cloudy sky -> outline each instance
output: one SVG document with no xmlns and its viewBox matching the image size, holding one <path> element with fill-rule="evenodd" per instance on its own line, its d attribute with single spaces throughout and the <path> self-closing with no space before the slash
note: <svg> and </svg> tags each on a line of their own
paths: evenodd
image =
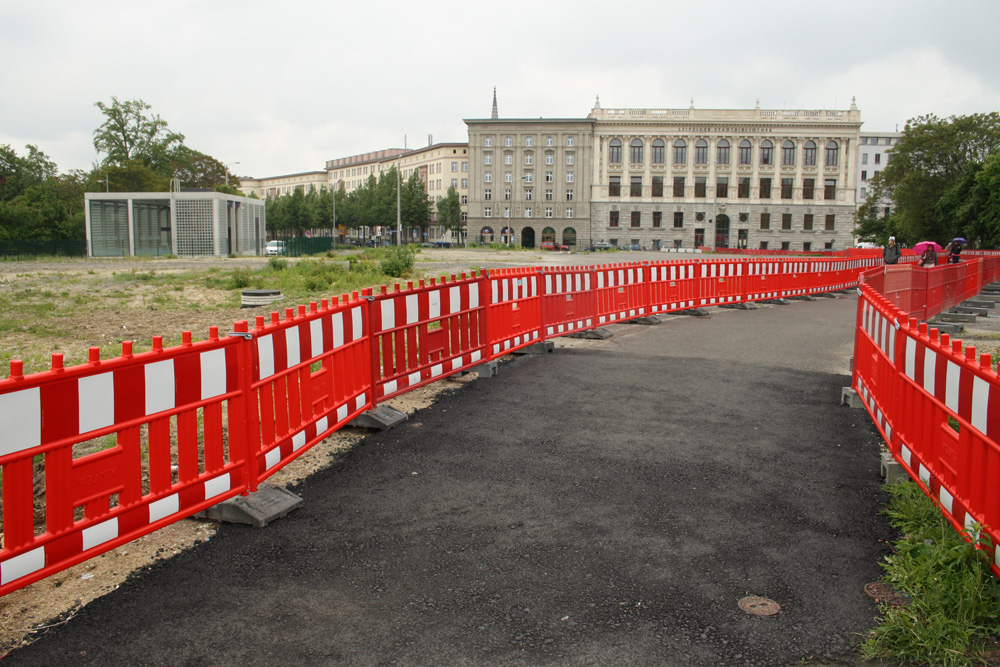
<svg viewBox="0 0 1000 667">
<path fill-rule="evenodd" d="M 141 98 L 194 148 L 233 166 L 233 173 L 260 177 L 323 169 L 325 160 L 389 147 L 426 146 L 429 134 L 437 142 L 468 140 L 463 119 L 490 117 L 493 86 L 498 90 L 500 117 L 586 117 L 598 94 L 603 107 L 687 108 L 692 98 L 698 108 L 752 108 L 758 98 L 764 109 L 847 109 L 855 96 L 867 131 L 891 131 L 919 114 L 953 115 L 1000 110 L 1000 1 L 842 0 L 827 3 L 794 1 L 521 1 L 490 2 L 312 1 L 219 0 L 151 2 L 0 0 L 0 141 L 21 153 L 26 144 L 36 144 L 64 171 L 90 168 L 99 158 L 92 145 L 92 133 L 104 121 L 94 102 Z"/>
</svg>

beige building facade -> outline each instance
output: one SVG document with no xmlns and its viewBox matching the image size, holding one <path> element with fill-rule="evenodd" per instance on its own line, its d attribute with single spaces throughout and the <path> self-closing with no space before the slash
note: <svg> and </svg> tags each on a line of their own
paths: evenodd
<svg viewBox="0 0 1000 667">
<path fill-rule="evenodd" d="M 504 119 L 468 120 L 470 157 L 469 240 L 509 242 L 533 248 L 554 234 L 556 241 L 580 249 L 602 241 L 619 247 L 638 246 L 648 248 L 738 247 L 798 250 L 841 249 L 852 246 L 861 115 L 854 103 L 849 110 L 695 109 L 693 104 L 687 109 L 603 109 L 598 100 L 586 119 Z M 538 222 L 524 216 L 524 178 L 530 166 L 525 163 L 526 142 L 552 137 L 553 148 L 572 135 L 575 145 L 554 152 L 557 205 L 566 206 L 567 190 L 572 189 L 573 210 L 569 213 L 554 205 L 551 217 Z M 507 185 L 516 184 L 508 203 Z M 567 150 L 573 150 L 572 165 L 567 164 Z M 514 154 L 509 165 L 505 150 Z"/>
</svg>

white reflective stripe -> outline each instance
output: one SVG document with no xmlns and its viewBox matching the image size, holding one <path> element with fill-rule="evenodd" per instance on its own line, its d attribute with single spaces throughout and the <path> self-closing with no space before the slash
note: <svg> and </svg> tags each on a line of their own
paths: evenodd
<svg viewBox="0 0 1000 667">
<path fill-rule="evenodd" d="M 322 319 L 315 319 L 310 322 L 310 358 L 315 358 L 319 356 L 323 353 L 323 332 Z"/>
<path fill-rule="evenodd" d="M 468 308 L 473 309 L 478 308 L 480 304 L 479 299 L 479 283 L 471 283 L 466 286 L 466 290 L 468 291 Z"/>
<path fill-rule="evenodd" d="M 912 467 L 911 453 L 909 449 L 905 445 L 901 445 L 901 455 L 904 461 L 908 466 Z"/>
<path fill-rule="evenodd" d="M 384 383 L 384 394 L 387 395 L 395 392 L 397 388 L 397 382 L 394 380 Z"/>
<path fill-rule="evenodd" d="M 412 373 L 408 376 L 408 385 L 413 386 L 420 383 L 422 379 L 420 371 Z"/>
<path fill-rule="evenodd" d="M 930 481 L 931 477 L 929 472 L 921 463 L 918 468 L 918 477 L 923 481 L 926 486 L 930 486 Z"/>
<path fill-rule="evenodd" d="M 230 473 L 225 474 L 205 482 L 205 498 L 206 500 L 226 492 L 231 489 Z"/>
<path fill-rule="evenodd" d="M 461 288 L 457 286 L 454 286 L 449 289 L 450 315 L 461 311 Z M 506 287 L 506 283 L 505 281 L 504 300 L 506 301 L 508 297 Z"/>
<path fill-rule="evenodd" d="M 118 518 L 113 518 L 82 530 L 82 546 L 83 552 L 118 537 Z"/>
<path fill-rule="evenodd" d="M 959 396 L 960 370 L 959 366 L 948 360 L 946 369 L 945 400 L 946 406 L 956 414 L 959 412 Z"/>
<path fill-rule="evenodd" d="M 410 294 L 405 297 L 407 324 L 415 324 L 419 319 L 419 296 L 416 294 Z"/>
<path fill-rule="evenodd" d="M 171 516 L 179 511 L 179 495 L 175 493 L 159 500 L 149 503 L 149 522 L 153 523 L 164 518 Z"/>
<path fill-rule="evenodd" d="M 145 407 L 147 415 L 170 409 L 175 406 L 174 367 L 173 359 L 146 364 L 144 368 L 145 388 Z"/>
<path fill-rule="evenodd" d="M 561 293 L 563 290 L 563 274 L 556 274 L 556 291 Z"/>
<path fill-rule="evenodd" d="M 316 421 L 316 431 L 317 435 L 321 434 L 328 429 L 328 418 L 329 417 L 325 416 Z"/>
<path fill-rule="evenodd" d="M 286 360 L 287 368 L 292 368 L 302 362 L 300 346 L 299 327 L 295 326 L 285 330 L 286 346 Z"/>
<path fill-rule="evenodd" d="M 344 331 L 343 312 L 338 312 L 333 314 L 332 318 L 333 340 L 333 345 L 334 349 L 341 347 L 344 343 Z"/>
<path fill-rule="evenodd" d="M 381 301 L 381 306 L 382 332 L 394 328 L 395 328 L 395 322 L 394 305 L 395 299 L 385 299 Z"/>
<path fill-rule="evenodd" d="M 455 370 L 459 369 L 463 365 L 461 356 L 452 360 L 452 369 Z"/>
<path fill-rule="evenodd" d="M 265 469 L 269 469 L 280 463 L 281 459 L 280 447 L 275 447 L 265 453 Z"/>
<path fill-rule="evenodd" d="M 985 434 L 987 433 L 988 423 L 988 403 L 990 387 L 990 383 L 982 378 L 976 376 L 973 381 L 972 408 L 971 422 L 974 428 Z"/>
<path fill-rule="evenodd" d="M 552 276 L 549 274 L 545 274 L 545 293 L 552 293 L 552 279 L 551 281 Z"/>
<path fill-rule="evenodd" d="M 953 514 L 953 497 L 942 484 L 939 491 L 939 498 L 943 508 L 950 514 Z"/>
<path fill-rule="evenodd" d="M 482 356 L 480 351 L 476 351 L 472 353 L 471 354 L 470 358 L 472 362 L 474 362 L 479 361 L 482 357 Z"/>
<path fill-rule="evenodd" d="M 905 367 L 905 373 L 911 380 L 915 380 L 915 371 L 916 341 L 908 336 L 907 335 L 906 342 Z"/>
<path fill-rule="evenodd" d="M 436 377 L 440 376 L 443 372 L 443 367 L 440 363 L 431 367 L 431 376 Z"/>
<path fill-rule="evenodd" d="M 434 319 L 440 317 L 441 311 L 441 294 L 440 290 L 435 290 L 428 293 L 429 318 Z M 452 305 L 452 312 L 454 312 L 455 305 L 453 300 Z M 452 292 L 452 299 L 454 298 L 454 294 Z"/>
<path fill-rule="evenodd" d="M 367 400 L 366 392 L 362 392 L 355 400 L 356 404 L 356 409 L 359 409 L 366 404 Z"/>
<path fill-rule="evenodd" d="M 307 440 L 305 431 L 301 431 L 293 435 L 292 442 L 293 446 L 293 450 L 297 450 L 306 444 Z M 318 430 L 319 433 L 323 431 Z"/>
<path fill-rule="evenodd" d="M 492 299 L 492 303 L 500 303 L 499 294 L 500 285 L 502 284 L 505 286 L 504 291 L 504 296 L 503 301 L 506 301 L 506 287 L 505 281 L 491 281 Z"/>
<path fill-rule="evenodd" d="M 352 310 L 352 324 L 353 336 L 352 340 L 359 340 L 363 334 L 363 325 L 361 315 L 361 307 L 357 307 Z"/>
<path fill-rule="evenodd" d="M 538 296 L 538 287 L 537 278 L 533 275 L 530 282 L 532 287 L 531 296 Z"/>
<path fill-rule="evenodd" d="M 201 379 L 201 396 L 203 400 L 224 394 L 227 389 L 227 375 L 225 350 L 219 349 L 205 352 L 200 355 Z"/>
<path fill-rule="evenodd" d="M 934 395 L 935 391 L 935 380 L 936 364 L 937 354 L 927 347 L 925 350 L 924 369 L 924 387 L 930 394 Z"/>
<path fill-rule="evenodd" d="M 105 427 L 114 424 L 114 382 L 113 373 L 108 372 L 96 375 L 79 378 L 77 385 L 79 404 L 79 434 Z M 223 369 L 221 376 L 224 394 L 225 380 L 225 362 L 223 350 L 217 350 L 222 356 Z M 202 391 L 205 392 L 206 375 L 204 371 L 204 357 L 206 353 L 201 355 L 202 359 Z"/>
<path fill-rule="evenodd" d="M 45 565 L 45 556 L 43 547 L 37 548 L 6 560 L 0 563 L 0 584 L 5 585 L 39 570 L 43 569 Z"/>
<path fill-rule="evenodd" d="M 348 415 L 348 409 L 347 405 L 343 405 L 338 407 L 337 412 L 337 421 L 339 422 L 344 420 Z"/>
</svg>

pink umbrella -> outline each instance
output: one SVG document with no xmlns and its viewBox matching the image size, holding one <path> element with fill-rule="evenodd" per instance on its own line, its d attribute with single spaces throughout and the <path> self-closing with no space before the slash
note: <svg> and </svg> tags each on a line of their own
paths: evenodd
<svg viewBox="0 0 1000 667">
<path fill-rule="evenodd" d="M 931 241 L 923 241 L 914 245 L 913 249 L 916 254 L 922 255 L 925 251 L 928 246 L 932 246 L 935 252 L 940 252 L 944 249 L 940 245 L 935 242 Z"/>
</svg>

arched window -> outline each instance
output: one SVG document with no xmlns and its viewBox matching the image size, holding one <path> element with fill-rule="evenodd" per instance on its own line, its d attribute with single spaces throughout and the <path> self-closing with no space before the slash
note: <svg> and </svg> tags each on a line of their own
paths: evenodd
<svg viewBox="0 0 1000 667">
<path fill-rule="evenodd" d="M 725 139 L 720 139 L 717 144 L 717 163 L 728 165 L 730 162 L 730 143 Z"/>
<path fill-rule="evenodd" d="M 545 139 L 545 145 L 546 147 L 550 147 L 554 145 L 554 140 L 552 136 L 547 136 Z"/>
<path fill-rule="evenodd" d="M 739 164 L 744 165 L 749 165 L 752 161 L 752 144 L 747 140 L 741 140 L 739 144 Z"/>
<path fill-rule="evenodd" d="M 817 147 L 815 142 L 810 140 L 804 144 L 803 157 L 803 164 L 809 166 L 816 166 L 816 153 Z"/>
<path fill-rule="evenodd" d="M 576 228 L 568 227 L 563 230 L 563 244 L 572 248 L 577 245 L 577 233 L 575 229 Z"/>
<path fill-rule="evenodd" d="M 773 143 L 769 140 L 765 140 L 761 143 L 760 154 L 760 165 L 773 165 Z"/>
<path fill-rule="evenodd" d="M 619 139 L 615 138 L 609 142 L 609 158 L 608 156 L 609 163 L 617 164 L 622 162 L 622 143 Z"/>
<path fill-rule="evenodd" d="M 695 145 L 695 164 L 707 164 L 708 160 L 707 156 L 708 152 L 708 142 L 703 139 L 699 139 Z"/>
<path fill-rule="evenodd" d="M 782 165 L 794 165 L 795 161 L 795 144 L 790 140 L 786 140 L 782 146 Z"/>
<path fill-rule="evenodd" d="M 508 147 L 512 146 L 513 144 L 513 139 L 511 136 L 507 136 L 504 141 L 504 145 Z"/>
<path fill-rule="evenodd" d="M 545 227 L 542 231 L 542 242 L 556 242 L 556 234 L 555 230 L 551 227 Z"/>
<path fill-rule="evenodd" d="M 494 242 L 494 232 L 492 228 L 488 226 L 481 228 L 480 235 L 480 242 L 484 244 L 488 244 Z"/>
<path fill-rule="evenodd" d="M 652 163 L 657 164 L 663 164 L 665 160 L 665 142 L 661 139 L 657 139 L 652 142 Z"/>
<path fill-rule="evenodd" d="M 835 141 L 831 141 L 826 144 L 825 159 L 825 166 L 836 166 L 838 162 L 838 145 Z"/>
<path fill-rule="evenodd" d="M 643 149 L 644 145 L 641 139 L 637 138 L 632 140 L 630 147 L 630 163 L 639 164 L 643 162 Z"/>
<path fill-rule="evenodd" d="M 682 139 L 677 139 L 673 145 L 673 162 L 676 164 L 681 164 L 686 163 L 686 141 Z"/>
</svg>

